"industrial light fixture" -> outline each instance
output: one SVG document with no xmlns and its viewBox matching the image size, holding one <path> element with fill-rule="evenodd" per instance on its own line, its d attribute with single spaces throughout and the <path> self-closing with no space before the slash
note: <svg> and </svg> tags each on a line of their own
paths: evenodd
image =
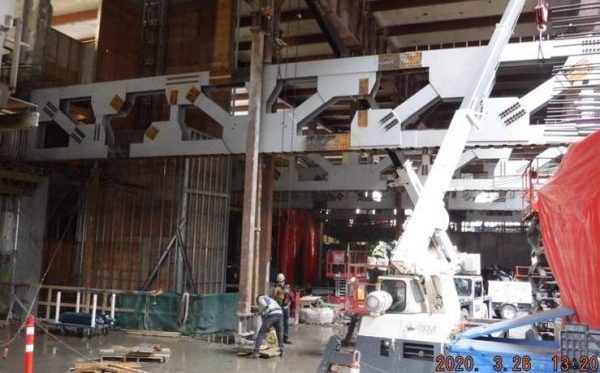
<svg viewBox="0 0 600 373">
<path fill-rule="evenodd" d="M 373 191 L 372 194 L 372 200 L 375 202 L 381 202 L 382 198 L 382 193 L 379 191 Z"/>
<path fill-rule="evenodd" d="M 361 212 L 360 208 L 357 208 L 355 212 L 356 212 L 357 215 L 361 213 Z"/>
<path fill-rule="evenodd" d="M 477 204 L 491 203 L 499 199 L 499 193 L 497 192 L 480 192 L 475 198 L 474 202 Z"/>
</svg>

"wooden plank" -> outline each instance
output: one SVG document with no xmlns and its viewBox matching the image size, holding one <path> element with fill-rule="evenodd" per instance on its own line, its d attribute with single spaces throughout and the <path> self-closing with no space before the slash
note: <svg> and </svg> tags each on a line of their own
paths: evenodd
<svg viewBox="0 0 600 373">
<path fill-rule="evenodd" d="M 177 338 L 181 337 L 181 333 L 179 332 L 169 332 L 161 331 L 141 330 L 127 330 L 126 333 L 129 334 L 143 336 L 162 337 L 166 337 Z"/>
<path fill-rule="evenodd" d="M 167 362 L 170 356 L 171 352 L 169 348 L 165 348 L 158 345 L 145 344 L 141 344 L 135 347 L 113 346 L 109 349 L 100 349 L 99 353 L 101 357 L 101 361 L 121 361 L 128 362 L 126 361 L 145 362 L 156 362 L 163 363 Z"/>
<path fill-rule="evenodd" d="M 114 363 L 92 361 L 80 362 L 76 363 L 74 367 L 69 370 L 69 372 L 78 373 L 147 373 L 149 373 L 141 369 L 141 365 L 136 362 L 130 362 Z"/>
</svg>

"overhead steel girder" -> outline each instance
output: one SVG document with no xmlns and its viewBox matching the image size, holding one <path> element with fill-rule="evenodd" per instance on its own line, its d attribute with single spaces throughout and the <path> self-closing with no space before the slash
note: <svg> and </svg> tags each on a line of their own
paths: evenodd
<svg viewBox="0 0 600 373">
<path fill-rule="evenodd" d="M 351 211 L 356 215 L 357 208 L 361 215 L 370 215 L 374 218 L 383 216 L 392 217 L 394 209 L 398 207 L 394 191 L 383 191 L 381 202 L 370 201 L 359 197 L 363 192 L 349 191 L 336 191 L 324 202 L 315 203 L 315 195 L 311 192 L 295 192 L 291 198 L 284 198 L 274 203 L 274 208 L 289 209 L 329 209 L 331 214 L 339 210 Z M 498 196 L 488 196 L 482 191 L 459 191 L 452 193 L 448 193 L 445 198 L 447 211 L 513 211 L 518 212 L 518 219 L 511 218 L 507 220 L 520 220 L 523 207 L 523 196 L 521 191 L 514 191 L 498 192 Z M 405 191 L 401 197 L 401 206 L 412 207 L 412 202 Z M 495 216 L 493 220 L 504 220 L 502 216 Z M 326 211 L 323 213 L 327 219 Z M 375 215 L 372 214 L 375 209 Z"/>
<path fill-rule="evenodd" d="M 456 83 L 466 81 L 476 63 L 484 57 L 485 47 L 470 47 L 450 49 L 266 66 L 264 72 L 264 88 L 260 151 L 266 153 L 341 151 L 392 148 L 416 148 L 439 147 L 446 130 L 403 130 L 403 125 L 437 100 L 460 99 L 465 93 L 464 85 Z M 112 143 L 111 118 L 122 115 L 127 97 L 152 92 L 163 92 L 171 106 L 169 121 L 151 123 L 141 143 L 131 144 L 126 154 L 130 157 L 243 154 L 248 116 L 233 116 L 203 94 L 203 88 L 211 85 L 208 72 L 200 72 L 37 90 L 32 93 L 32 101 L 41 108 L 40 123 L 54 120 L 69 136 L 69 146 L 56 148 L 45 148 L 38 139 L 43 133 L 43 128 L 31 129 L 28 156 L 32 160 L 54 160 L 108 158 Z M 376 91 L 379 75 L 383 71 L 423 68 L 428 70 L 430 84 L 393 111 L 399 122 L 388 128 L 379 124 L 392 110 L 371 110 L 358 112 L 352 122 L 350 133 L 322 135 L 302 135 L 302 127 L 326 108 L 341 99 L 371 99 Z M 578 137 L 556 138 L 545 133 L 545 125 L 533 126 L 529 124 L 529 113 L 548 99 L 549 86 L 553 83 L 549 83 L 531 92 L 531 97 L 489 99 L 484 102 L 487 117 L 480 129 L 474 131 L 467 146 L 509 146 L 577 141 Z M 285 80 L 317 78 L 317 91 L 297 108 L 270 112 L 268 103 L 272 103 Z M 192 140 L 181 114 L 184 108 L 192 105 L 198 107 L 223 127 L 223 139 Z M 590 39 L 543 41 L 541 48 L 546 59 L 585 55 L 586 60 L 591 60 Z M 517 65 L 529 64 L 538 61 L 539 43 L 509 44 L 502 56 L 502 63 Z M 78 124 L 61 110 L 61 101 L 89 98 L 97 120 L 95 124 Z M 500 116 L 506 109 L 520 102 L 525 114 L 511 113 L 520 116 L 508 124 Z"/>
<path fill-rule="evenodd" d="M 283 191 L 383 191 L 388 189 L 388 180 L 382 173 L 392 166 L 391 160 L 387 157 L 374 164 L 359 164 L 356 160 L 339 165 L 334 165 L 321 155 L 317 154 L 310 154 L 306 157 L 319 166 L 298 168 L 292 160 L 289 167 L 281 167 L 277 169 L 279 176 L 275 185 L 276 190 Z M 489 170 L 487 178 L 456 178 L 451 181 L 449 191 L 521 191 L 523 187 L 522 173 L 528 161 L 508 160 L 511 154 L 510 149 L 475 149 L 466 151 L 462 157 L 470 161 L 475 159 L 500 160 L 504 162 L 504 171 L 498 171 L 496 167 Z"/>
</svg>

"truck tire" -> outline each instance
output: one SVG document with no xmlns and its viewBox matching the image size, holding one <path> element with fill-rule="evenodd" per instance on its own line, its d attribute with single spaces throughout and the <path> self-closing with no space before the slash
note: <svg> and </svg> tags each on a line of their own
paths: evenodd
<svg viewBox="0 0 600 373">
<path fill-rule="evenodd" d="M 501 307 L 500 311 L 500 315 L 502 319 L 506 319 L 508 320 L 516 318 L 517 314 L 517 309 L 514 305 L 510 304 L 506 304 Z"/>
</svg>

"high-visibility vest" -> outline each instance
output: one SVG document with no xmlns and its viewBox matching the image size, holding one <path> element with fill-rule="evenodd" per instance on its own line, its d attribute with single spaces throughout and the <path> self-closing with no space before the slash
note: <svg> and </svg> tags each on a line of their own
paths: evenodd
<svg viewBox="0 0 600 373">
<path fill-rule="evenodd" d="M 264 316 L 266 316 L 278 314 L 282 315 L 283 311 L 277 302 L 273 299 L 265 295 L 258 297 L 258 302 L 260 313 Z"/>
</svg>

